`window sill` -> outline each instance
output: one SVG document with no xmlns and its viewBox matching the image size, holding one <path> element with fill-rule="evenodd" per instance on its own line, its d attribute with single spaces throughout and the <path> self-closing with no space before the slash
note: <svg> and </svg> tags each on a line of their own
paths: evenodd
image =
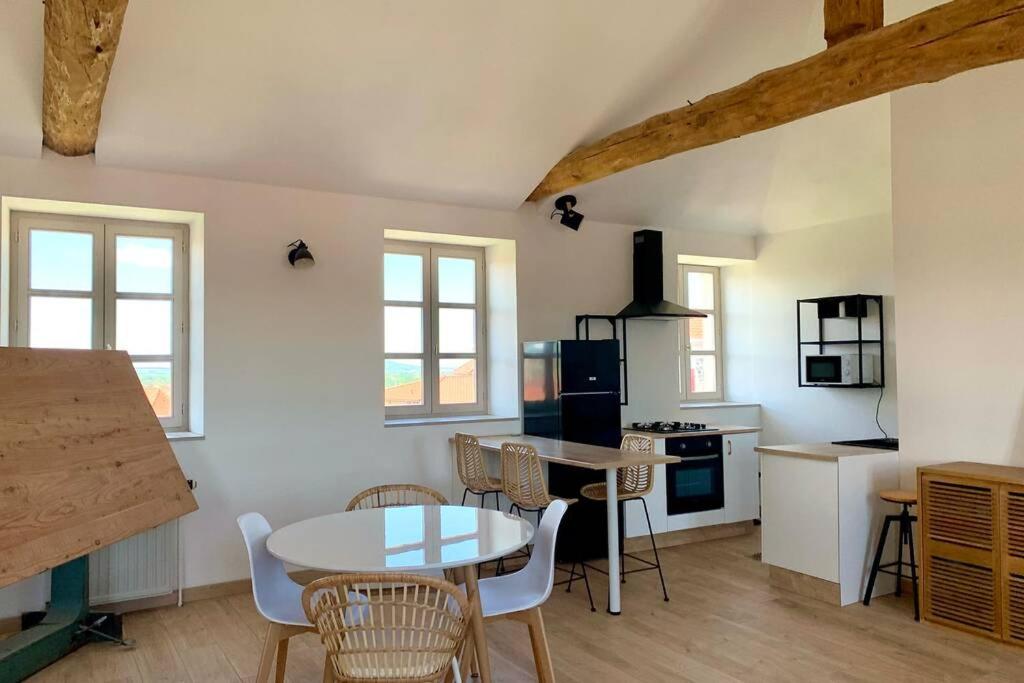
<svg viewBox="0 0 1024 683">
<path fill-rule="evenodd" d="M 471 415 L 459 415 L 455 416 L 429 417 L 395 418 L 386 419 L 384 424 L 385 428 L 398 427 L 431 425 L 442 424 L 452 424 L 509 421 L 519 420 L 519 416 Z"/>
<path fill-rule="evenodd" d="M 206 435 L 192 432 L 166 432 L 165 434 L 168 441 L 174 442 L 181 441 L 185 441 L 204 440 Z"/>
<path fill-rule="evenodd" d="M 755 407 L 759 407 L 760 403 L 729 402 L 725 401 L 705 401 L 701 402 L 684 402 L 680 403 L 680 409 L 697 409 L 720 408 L 732 408 Z"/>
</svg>

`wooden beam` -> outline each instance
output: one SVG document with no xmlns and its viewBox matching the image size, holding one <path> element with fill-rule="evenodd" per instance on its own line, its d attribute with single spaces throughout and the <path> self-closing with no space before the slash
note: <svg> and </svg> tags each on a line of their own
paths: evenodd
<svg viewBox="0 0 1024 683">
<path fill-rule="evenodd" d="M 64 156 L 78 156 L 94 152 L 98 132 L 102 105 L 112 65 L 118 46 L 124 15 L 129 0 L 46 0 L 44 19 L 43 144 Z"/>
<path fill-rule="evenodd" d="M 824 0 L 824 36 L 828 47 L 832 47 L 854 36 L 880 28 L 883 24 L 883 0 Z"/>
<path fill-rule="evenodd" d="M 761 74 L 740 85 L 708 96 L 692 105 L 658 115 L 572 151 L 554 167 L 527 199 L 534 202 L 566 189 L 669 156 L 771 128 L 844 105 L 917 84 L 935 82 L 971 69 L 1024 58 L 1024 0 L 955 0 L 904 20 L 849 39 L 802 61 Z"/>
</svg>

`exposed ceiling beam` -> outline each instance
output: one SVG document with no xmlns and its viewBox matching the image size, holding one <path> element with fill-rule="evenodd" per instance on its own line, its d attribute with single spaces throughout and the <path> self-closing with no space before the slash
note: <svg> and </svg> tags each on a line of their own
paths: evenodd
<svg viewBox="0 0 1024 683">
<path fill-rule="evenodd" d="M 880 28 L 883 24 L 883 0 L 824 0 L 824 36 L 828 47 L 832 47 L 854 36 Z"/>
<path fill-rule="evenodd" d="M 64 156 L 77 156 L 92 153 L 95 149 L 103 101 L 111 69 L 118 45 L 124 16 L 128 0 L 45 0 L 44 24 L 43 127 L 43 144 Z"/>
<path fill-rule="evenodd" d="M 933 82 L 976 68 L 1024 58 L 1024 0 L 955 0 L 901 21 L 851 38 L 799 62 L 760 74 L 739 86 L 708 96 L 693 104 L 655 116 L 575 150 L 558 162 L 529 196 L 527 201 L 536 201 L 566 189 L 669 156 L 771 128 L 818 113 L 912 85 Z"/>
</svg>

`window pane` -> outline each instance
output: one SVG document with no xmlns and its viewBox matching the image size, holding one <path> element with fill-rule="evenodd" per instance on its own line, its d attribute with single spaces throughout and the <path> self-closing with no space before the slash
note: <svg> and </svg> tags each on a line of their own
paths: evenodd
<svg viewBox="0 0 1024 683">
<path fill-rule="evenodd" d="M 155 300 L 141 300 L 119 299 L 116 303 L 116 349 L 128 351 L 131 355 L 170 355 L 172 351 L 172 305 L 171 301 Z"/>
<path fill-rule="evenodd" d="M 118 292 L 165 294 L 172 294 L 174 247 L 172 238 L 160 238 L 125 236 L 116 236 L 116 283 Z"/>
<path fill-rule="evenodd" d="M 439 359 L 439 398 L 441 404 L 472 404 L 477 402 L 477 380 L 476 361 L 472 359 Z"/>
<path fill-rule="evenodd" d="M 92 349 L 92 300 L 87 298 L 65 298 L 32 296 L 30 300 L 30 323 L 29 346 L 36 348 Z"/>
<path fill-rule="evenodd" d="M 89 292 L 93 287 L 93 235 L 88 233 L 60 231 L 30 230 L 30 289 L 42 289 Z"/>
<path fill-rule="evenodd" d="M 423 256 L 411 254 L 386 253 L 384 257 L 384 300 L 393 301 L 423 302 Z"/>
<path fill-rule="evenodd" d="M 385 353 L 423 353 L 423 310 L 418 307 L 385 306 Z"/>
<path fill-rule="evenodd" d="M 476 302 L 476 263 L 473 259 L 441 257 L 437 259 L 438 295 L 438 301 L 444 303 L 455 303 L 472 304 Z"/>
<path fill-rule="evenodd" d="M 691 355 L 690 360 L 690 369 L 689 384 L 691 393 L 705 393 L 717 391 L 717 382 L 715 356 L 711 355 Z"/>
<path fill-rule="evenodd" d="M 385 405 L 389 407 L 396 406 L 423 405 L 424 401 L 423 372 L 423 364 L 421 360 L 413 359 L 385 359 Z"/>
<path fill-rule="evenodd" d="M 173 416 L 172 367 L 171 362 L 138 362 L 134 365 L 148 400 L 159 418 L 168 418 Z"/>
<path fill-rule="evenodd" d="M 714 278 L 711 273 L 701 272 L 689 272 L 687 275 L 687 307 L 697 309 L 710 310 L 715 308 L 714 293 Z"/>
<path fill-rule="evenodd" d="M 692 351 L 715 351 L 715 327 L 714 316 L 709 314 L 707 318 L 690 318 L 686 319 L 689 330 L 689 337 L 690 347 Z"/>
<path fill-rule="evenodd" d="M 476 331 L 475 322 L 476 312 L 472 309 L 462 309 L 440 308 L 438 312 L 439 336 L 439 353 L 476 353 Z"/>
</svg>

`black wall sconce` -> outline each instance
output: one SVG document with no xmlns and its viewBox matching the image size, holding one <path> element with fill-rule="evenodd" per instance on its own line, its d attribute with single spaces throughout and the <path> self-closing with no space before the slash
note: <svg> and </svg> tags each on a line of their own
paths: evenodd
<svg viewBox="0 0 1024 683">
<path fill-rule="evenodd" d="M 307 266 L 311 266 L 315 264 L 314 258 L 304 241 L 300 239 L 286 246 L 291 248 L 288 254 L 289 263 L 294 267 L 297 265 L 297 262 L 302 262 L 298 265 Z"/>
<path fill-rule="evenodd" d="M 584 215 L 572 209 L 577 203 L 577 198 L 573 195 L 564 195 L 555 200 L 555 209 L 551 214 L 550 218 L 554 218 L 557 214 L 561 216 L 560 223 L 565 226 L 577 232 L 581 225 Z"/>
</svg>

